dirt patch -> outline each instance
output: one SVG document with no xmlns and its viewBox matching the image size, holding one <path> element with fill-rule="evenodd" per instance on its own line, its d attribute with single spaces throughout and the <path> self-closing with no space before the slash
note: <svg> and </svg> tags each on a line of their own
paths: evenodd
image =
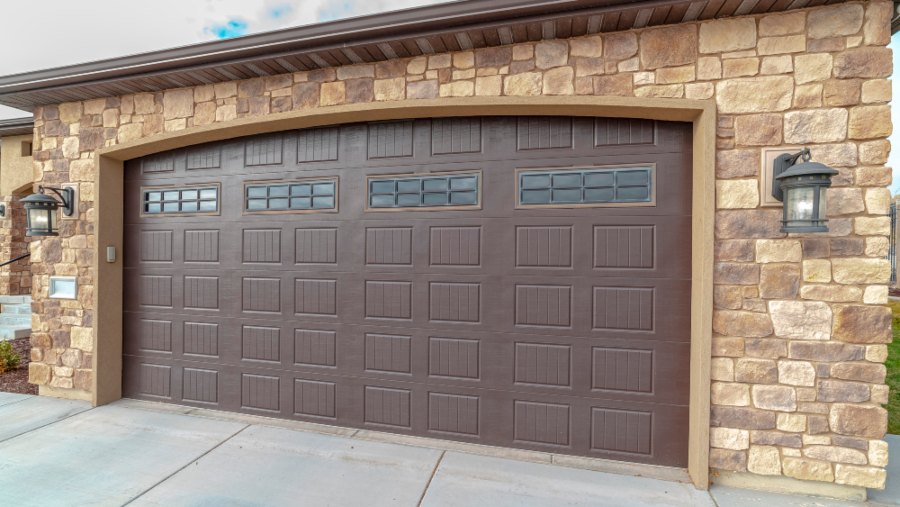
<svg viewBox="0 0 900 507">
<path fill-rule="evenodd" d="M 21 359 L 19 368 L 0 374 L 0 392 L 8 392 L 26 394 L 38 394 L 38 386 L 28 383 L 28 366 L 31 347 L 29 338 L 21 338 L 19 339 L 11 340 L 13 347 L 19 354 Z"/>
</svg>

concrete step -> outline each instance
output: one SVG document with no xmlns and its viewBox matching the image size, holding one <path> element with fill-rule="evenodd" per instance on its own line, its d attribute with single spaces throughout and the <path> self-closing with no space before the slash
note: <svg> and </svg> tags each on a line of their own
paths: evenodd
<svg viewBox="0 0 900 507">
<path fill-rule="evenodd" d="M 0 341 L 29 337 L 31 334 L 31 329 L 30 325 L 25 327 L 21 326 L 16 326 L 0 325 Z"/>
<path fill-rule="evenodd" d="M 29 302 L 24 304 L 6 304 L 2 305 L 2 314 L 15 314 L 30 315 L 32 312 L 31 305 Z"/>
<path fill-rule="evenodd" d="M 19 326 L 25 326 L 30 327 L 32 322 L 31 315 L 12 314 L 0 313 L 0 325 Z"/>
<path fill-rule="evenodd" d="M 0 305 L 13 304 L 23 304 L 28 303 L 29 305 L 32 301 L 32 297 L 29 295 L 17 295 L 13 296 L 7 295 L 0 295 Z"/>
</svg>

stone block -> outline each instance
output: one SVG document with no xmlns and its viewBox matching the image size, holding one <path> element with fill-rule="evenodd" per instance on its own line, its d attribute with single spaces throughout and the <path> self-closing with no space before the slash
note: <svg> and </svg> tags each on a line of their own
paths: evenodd
<svg viewBox="0 0 900 507">
<path fill-rule="evenodd" d="M 50 366 L 46 364 L 37 362 L 30 362 L 28 365 L 28 382 L 32 384 L 42 385 L 46 385 L 50 383 L 52 374 L 52 371 Z"/>
<path fill-rule="evenodd" d="M 761 267 L 759 293 L 761 298 L 771 299 L 772 298 L 797 298 L 800 285 L 800 267 L 796 264 L 780 264 L 766 264 Z"/>
<path fill-rule="evenodd" d="M 735 142 L 740 146 L 755 146 L 778 145 L 782 144 L 783 132 L 783 120 L 781 114 L 754 114 L 738 116 L 735 120 Z"/>
<path fill-rule="evenodd" d="M 699 49 L 701 53 L 721 53 L 755 48 L 756 44 L 757 33 L 755 20 L 751 18 L 732 18 L 708 21 L 701 23 L 699 34 Z"/>
<path fill-rule="evenodd" d="M 887 285 L 874 285 L 872 286 L 866 287 L 863 297 L 864 304 L 881 305 L 887 304 L 889 297 Z"/>
<path fill-rule="evenodd" d="M 771 240 L 765 239 L 756 240 L 755 259 L 757 263 L 794 262 L 800 262 L 802 257 L 802 249 L 800 240 L 790 239 Z"/>
<path fill-rule="evenodd" d="M 832 259 L 832 276 L 837 283 L 846 284 L 871 284 L 886 283 L 890 276 L 890 262 L 885 259 L 857 258 L 839 258 L 837 257 Z"/>
<path fill-rule="evenodd" d="M 504 94 L 511 96 L 533 96 L 540 95 L 542 87 L 543 79 L 542 73 L 538 72 L 525 72 L 525 73 L 510 75 L 504 77 Z"/>
<path fill-rule="evenodd" d="M 805 31 L 806 17 L 806 12 L 791 12 L 772 14 L 767 14 L 759 19 L 759 34 L 761 37 L 789 35 L 802 33 Z"/>
<path fill-rule="evenodd" d="M 787 112 L 784 116 L 784 139 L 786 143 L 796 144 L 813 143 L 825 143 L 846 140 L 848 127 L 848 114 L 847 109 L 833 108 L 815 110 Z"/>
<path fill-rule="evenodd" d="M 807 423 L 807 417 L 806 415 L 791 413 L 779 413 L 777 416 L 776 426 L 778 430 L 787 432 L 800 433 L 806 431 Z"/>
<path fill-rule="evenodd" d="M 833 432 L 848 436 L 881 439 L 885 434 L 887 427 L 887 411 L 880 407 L 855 404 L 836 403 L 831 406 L 829 414 L 829 423 Z"/>
<path fill-rule="evenodd" d="M 710 449 L 709 464 L 710 468 L 724 470 L 740 472 L 747 470 L 747 453 L 744 451 L 739 451 L 713 448 Z"/>
<path fill-rule="evenodd" d="M 781 475 L 782 470 L 780 453 L 778 447 L 768 446 L 752 446 L 749 451 L 747 468 L 750 472 L 762 475 Z"/>
<path fill-rule="evenodd" d="M 797 84 L 802 84 L 819 81 L 825 81 L 831 77 L 833 65 L 833 57 L 828 53 L 814 53 L 798 55 L 794 57 L 794 79 Z"/>
<path fill-rule="evenodd" d="M 320 105 L 324 106 L 344 104 L 346 98 L 346 90 L 344 82 L 326 82 L 321 84 L 320 93 Z"/>
<path fill-rule="evenodd" d="M 603 48 L 602 37 L 599 35 L 569 39 L 569 46 L 570 56 L 576 57 L 599 58 L 603 56 Z"/>
<path fill-rule="evenodd" d="M 768 37 L 759 39 L 757 51 L 759 55 L 773 55 L 795 53 L 804 53 L 807 49 L 805 35 L 788 35 L 790 36 Z"/>
<path fill-rule="evenodd" d="M 714 382 L 711 386 L 711 401 L 713 405 L 728 406 L 750 406 L 750 392 L 749 388 L 746 384 L 719 382 Z"/>
<path fill-rule="evenodd" d="M 593 78 L 593 90 L 594 94 L 602 96 L 628 96 L 632 95 L 633 89 L 633 79 L 627 74 L 617 74 L 609 76 L 598 76 Z"/>
<path fill-rule="evenodd" d="M 842 362 L 831 366 L 830 373 L 832 377 L 840 379 L 877 384 L 881 384 L 885 382 L 886 369 L 885 365 L 860 362 Z"/>
<path fill-rule="evenodd" d="M 604 34 L 604 57 L 613 60 L 620 60 L 632 57 L 638 53 L 638 40 L 635 32 L 613 32 L 615 33 Z M 649 36 L 647 40 L 659 46 L 660 43 L 664 43 L 666 33 Z M 696 49 L 696 30 L 691 30 L 694 34 L 694 46 Z M 690 40 L 686 43 L 690 47 Z M 686 32 L 678 32 L 681 34 Z"/>
<path fill-rule="evenodd" d="M 861 4 L 840 4 L 810 10 L 808 16 L 808 34 L 810 38 L 819 39 L 839 36 L 854 35 L 858 33 L 862 27 L 863 23 L 864 10 Z"/>
<path fill-rule="evenodd" d="M 749 430 L 725 428 L 710 428 L 710 443 L 711 447 L 715 448 L 737 450 L 744 450 L 748 449 L 750 444 L 749 439 Z"/>
<path fill-rule="evenodd" d="M 729 209 L 754 208 L 758 206 L 759 202 L 759 185 L 757 180 L 743 179 L 741 180 L 718 180 L 716 183 L 716 205 L 718 209 Z"/>
<path fill-rule="evenodd" d="M 834 474 L 829 462 L 790 457 L 783 458 L 783 471 L 785 476 L 797 479 L 830 482 L 834 482 Z"/>
<path fill-rule="evenodd" d="M 570 67 L 560 67 L 545 71 L 543 78 L 543 94 L 548 95 L 574 95 L 574 70 Z"/>
<path fill-rule="evenodd" d="M 739 428 L 751 430 L 770 430 L 776 428 L 776 413 L 745 407 L 730 407 L 713 405 L 711 408 L 711 423 L 713 427 L 726 427 Z"/>
<path fill-rule="evenodd" d="M 768 359 L 740 358 L 736 360 L 735 369 L 735 381 L 752 384 L 776 384 L 778 381 L 778 368 L 775 361 Z"/>
<path fill-rule="evenodd" d="M 810 362 L 802 361 L 782 360 L 778 362 L 778 383 L 794 386 L 814 386 L 816 379 L 816 370 Z"/>
<path fill-rule="evenodd" d="M 753 405 L 758 408 L 766 410 L 771 410 L 783 412 L 793 412 L 797 410 L 797 405 L 796 392 L 792 387 L 775 385 L 754 385 L 752 388 L 752 395 Z"/>
<path fill-rule="evenodd" d="M 870 397 L 869 387 L 865 384 L 860 383 L 829 379 L 820 379 L 817 389 L 817 401 L 830 403 L 835 402 L 858 403 L 868 401 Z"/>
<path fill-rule="evenodd" d="M 696 25 L 690 24 L 680 24 L 648 29 L 641 32 L 640 37 L 640 56 L 643 67 L 649 70 L 654 70 L 658 68 L 690 64 L 696 62 L 698 51 L 698 37 Z M 608 37 L 606 47 L 608 51 L 612 45 Z"/>
<path fill-rule="evenodd" d="M 889 450 L 887 442 L 880 440 L 871 440 L 869 443 L 867 456 L 869 465 L 880 467 L 885 467 L 888 463 Z"/>
<path fill-rule="evenodd" d="M 857 79 L 833 79 L 825 82 L 823 94 L 825 106 L 848 106 L 857 105 L 860 100 L 861 81 Z"/>
<path fill-rule="evenodd" d="M 892 126 L 890 106 L 886 105 L 877 105 L 873 106 L 863 106 L 852 108 L 849 115 L 848 135 L 852 139 L 870 139 L 888 137 L 892 132 Z"/>
<path fill-rule="evenodd" d="M 548 40 L 537 43 L 534 48 L 535 56 L 535 64 L 538 69 L 548 69 L 561 66 L 567 64 L 569 51 L 568 43 L 564 40 Z"/>
<path fill-rule="evenodd" d="M 717 84 L 717 94 L 716 98 L 720 113 L 728 114 L 739 113 L 751 113 L 784 111 L 791 107 L 794 88 L 793 78 L 787 76 L 760 76 L 760 77 L 723 80 Z"/>
<path fill-rule="evenodd" d="M 376 101 L 388 101 L 401 100 L 405 97 L 406 85 L 406 79 L 401 76 L 396 78 L 382 79 L 376 79 L 374 82 L 374 97 Z M 471 91 L 468 95 L 474 94 L 474 83 L 467 82 Z"/>
<path fill-rule="evenodd" d="M 831 261 L 826 259 L 812 259 L 808 260 L 804 260 L 802 264 L 803 278 L 803 282 L 816 283 L 827 283 L 831 281 Z"/>
<path fill-rule="evenodd" d="M 889 78 L 892 71 L 892 53 L 890 49 L 885 47 L 861 47 L 847 50 L 838 54 L 834 58 L 834 75 L 838 78 Z"/>
<path fill-rule="evenodd" d="M 891 35 L 891 19 L 893 16 L 893 10 L 890 2 L 868 2 L 866 5 L 866 11 L 863 29 L 864 35 L 864 42 L 867 45 L 880 46 L 885 46 L 890 43 Z"/>
<path fill-rule="evenodd" d="M 889 102 L 892 98 L 892 91 L 891 82 L 886 79 L 876 79 L 863 82 L 861 88 L 862 91 L 861 96 L 863 103 L 868 103 Z"/>
<path fill-rule="evenodd" d="M 734 361 L 729 358 L 713 358 L 711 361 L 711 377 L 713 381 L 732 382 L 734 379 Z"/>
<path fill-rule="evenodd" d="M 890 343 L 892 338 L 891 333 L 891 309 L 885 306 L 857 305 L 834 305 L 834 312 L 833 336 L 837 340 L 849 343 L 871 344 Z"/>
<path fill-rule="evenodd" d="M 886 481 L 886 472 L 884 468 L 877 467 L 837 464 L 835 467 L 835 483 L 868 488 L 883 489 Z"/>
<path fill-rule="evenodd" d="M 826 304 L 821 302 L 805 301 L 769 301 L 768 304 L 775 335 L 784 338 L 800 340 L 827 340 L 831 338 L 832 309 Z"/>
</svg>

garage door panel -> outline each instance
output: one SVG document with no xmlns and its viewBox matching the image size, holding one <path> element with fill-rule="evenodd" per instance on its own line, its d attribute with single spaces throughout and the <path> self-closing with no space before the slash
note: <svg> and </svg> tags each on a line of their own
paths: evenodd
<svg viewBox="0 0 900 507">
<path fill-rule="evenodd" d="M 548 117 L 526 118 L 487 117 L 405 120 L 283 132 L 177 150 L 127 163 L 126 194 L 124 389 L 129 396 L 234 411 L 400 433 L 650 463 L 685 466 L 689 374 L 691 234 L 690 126 L 642 120 Z M 564 171 L 592 167 L 620 167 L 655 166 L 655 202 L 623 206 L 517 205 L 518 170 Z M 478 172 L 479 205 L 460 209 L 450 207 L 369 209 L 369 177 L 392 178 Z M 245 211 L 248 185 L 254 185 L 255 206 L 281 205 L 278 182 L 334 180 L 335 209 Z M 143 212 L 143 189 L 163 186 L 188 207 L 176 213 Z M 559 188 L 576 183 L 596 195 L 613 192 L 615 176 L 573 178 L 564 173 Z M 201 215 L 189 212 L 201 203 L 192 187 L 218 188 L 218 213 Z M 411 192 L 413 201 L 438 188 L 406 183 L 385 196 Z"/>
</svg>

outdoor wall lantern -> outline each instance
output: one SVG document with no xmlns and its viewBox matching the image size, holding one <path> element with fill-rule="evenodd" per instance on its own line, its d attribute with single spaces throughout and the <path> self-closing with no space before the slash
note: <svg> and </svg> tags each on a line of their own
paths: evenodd
<svg viewBox="0 0 900 507">
<path fill-rule="evenodd" d="M 782 232 L 806 233 L 811 232 L 827 232 L 826 189 L 831 186 L 831 177 L 839 172 L 819 162 L 811 162 L 810 148 L 804 148 L 800 153 L 780 155 L 774 162 L 772 192 L 774 198 L 784 203 L 783 209 Z"/>
<path fill-rule="evenodd" d="M 7 209 L 5 204 L 1 203 L 0 204 L 0 218 L 4 218 L 6 215 L 6 211 Z"/>
<path fill-rule="evenodd" d="M 74 212 L 74 190 L 70 188 L 64 188 L 60 189 L 40 186 L 38 193 L 29 195 L 21 200 L 26 211 L 27 222 L 26 227 L 26 236 L 58 236 L 56 212 L 61 206 L 64 216 L 72 216 Z M 61 199 L 61 203 L 51 196 L 46 195 L 45 190 L 53 192 Z"/>
</svg>

